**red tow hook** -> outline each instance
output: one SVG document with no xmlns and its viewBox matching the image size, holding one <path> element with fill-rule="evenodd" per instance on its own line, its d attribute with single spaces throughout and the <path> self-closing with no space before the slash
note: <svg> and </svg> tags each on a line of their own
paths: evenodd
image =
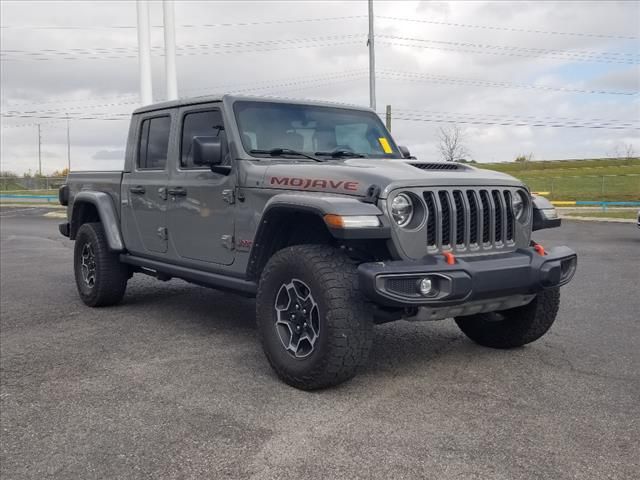
<svg viewBox="0 0 640 480">
<path fill-rule="evenodd" d="M 449 265 L 454 265 L 455 263 L 455 257 L 453 253 L 449 252 L 444 252 L 443 255 L 445 258 L 446 263 Z"/>
<path fill-rule="evenodd" d="M 533 242 L 532 241 L 534 250 L 540 255 L 542 256 L 547 255 L 543 246 L 535 242 Z"/>
</svg>

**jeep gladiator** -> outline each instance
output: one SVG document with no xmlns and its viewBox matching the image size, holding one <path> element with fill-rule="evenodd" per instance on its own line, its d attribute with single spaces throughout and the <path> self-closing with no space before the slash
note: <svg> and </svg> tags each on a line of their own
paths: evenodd
<svg viewBox="0 0 640 480">
<path fill-rule="evenodd" d="M 256 298 L 257 328 L 266 357 L 281 380 L 301 389 L 315 389 L 334 385 L 353 377 L 367 358 L 372 342 L 373 324 L 397 320 L 439 320 L 453 317 L 464 334 L 481 345 L 496 348 L 516 348 L 540 338 L 554 322 L 559 306 L 559 287 L 573 279 L 578 256 L 566 246 L 547 249 L 531 240 L 532 231 L 560 225 L 552 205 L 543 198 L 532 196 L 526 186 L 511 176 L 462 164 L 415 160 L 406 147 L 399 147 L 373 110 L 332 104 L 223 95 L 173 101 L 141 107 L 132 114 L 123 172 L 71 172 L 59 193 L 61 203 L 67 206 L 67 221 L 60 225 L 60 232 L 74 241 L 74 277 L 81 300 L 91 307 L 113 305 L 123 298 L 128 280 L 136 273 L 151 275 L 164 281 L 175 278 Z"/>
</svg>

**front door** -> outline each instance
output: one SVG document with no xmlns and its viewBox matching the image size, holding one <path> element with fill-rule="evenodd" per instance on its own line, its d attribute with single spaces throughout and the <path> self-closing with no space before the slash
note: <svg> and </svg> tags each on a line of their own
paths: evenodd
<svg viewBox="0 0 640 480">
<path fill-rule="evenodd" d="M 226 139 L 222 114 L 216 103 L 208 106 L 186 107 L 180 110 L 179 115 L 180 148 L 176 165 L 172 166 L 168 188 L 168 219 L 169 241 L 179 258 L 210 264 L 230 265 L 234 259 L 234 202 L 235 174 L 226 175 L 212 172 L 209 167 L 194 165 L 191 150 L 193 138 L 197 136 L 220 136 Z"/>
<path fill-rule="evenodd" d="M 167 166 L 168 162 L 171 127 L 171 115 L 157 113 L 154 117 L 142 118 L 138 134 L 132 171 L 123 175 L 121 196 L 123 200 L 122 213 L 123 234 L 129 252 L 150 256 L 167 253 L 167 230 L 166 217 L 168 170 Z"/>
</svg>

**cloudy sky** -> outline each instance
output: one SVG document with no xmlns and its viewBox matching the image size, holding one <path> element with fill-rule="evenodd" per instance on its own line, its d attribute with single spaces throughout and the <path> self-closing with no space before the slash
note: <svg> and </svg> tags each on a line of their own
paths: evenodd
<svg viewBox="0 0 640 480">
<path fill-rule="evenodd" d="M 392 135 L 421 159 L 437 159 L 437 128 L 456 123 L 465 129 L 466 145 L 472 158 L 480 162 L 513 160 L 518 154 L 532 154 L 535 159 L 587 158 L 609 156 L 619 145 L 632 144 L 640 151 L 640 2 L 555 2 L 374 1 L 376 20 L 377 105 L 380 113 L 388 103 L 393 109 Z M 70 117 L 72 169 L 121 169 L 129 113 L 139 105 L 135 2 L 113 1 L 34 2 L 2 0 L 1 5 L 1 100 L 2 122 L 1 169 L 19 173 L 37 170 L 37 122 L 41 125 L 43 172 L 64 168 L 67 160 L 66 115 Z M 368 106 L 367 2 L 363 1 L 195 2 L 176 0 L 178 86 L 180 97 L 229 92 L 328 100 Z M 154 99 L 165 99 L 161 2 L 151 2 L 153 61 Z"/>
</svg>

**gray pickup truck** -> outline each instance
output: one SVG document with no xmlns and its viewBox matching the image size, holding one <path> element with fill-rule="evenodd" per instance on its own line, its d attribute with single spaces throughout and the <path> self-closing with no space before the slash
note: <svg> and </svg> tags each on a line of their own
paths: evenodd
<svg viewBox="0 0 640 480">
<path fill-rule="evenodd" d="M 477 343 L 494 348 L 516 348 L 540 338 L 553 324 L 559 307 L 559 287 L 572 280 L 577 264 L 576 254 L 565 246 L 546 249 L 531 240 L 531 231 L 560 225 L 551 203 L 532 196 L 525 185 L 508 175 L 455 163 L 416 161 L 405 147 L 398 146 L 373 110 L 348 106 L 224 95 L 180 100 L 145 106 L 132 114 L 123 172 L 72 172 L 60 192 L 60 202 L 67 207 L 68 221 L 60 224 L 60 232 L 75 241 L 74 270 L 78 293 L 85 304 L 94 307 L 116 304 L 123 298 L 128 280 L 137 272 L 165 281 L 175 278 L 256 298 L 258 330 L 266 357 L 284 382 L 305 390 L 326 387 L 350 379 L 367 359 L 372 342 L 374 324 L 396 320 L 438 320 L 453 317 L 464 334 Z"/>
</svg>

